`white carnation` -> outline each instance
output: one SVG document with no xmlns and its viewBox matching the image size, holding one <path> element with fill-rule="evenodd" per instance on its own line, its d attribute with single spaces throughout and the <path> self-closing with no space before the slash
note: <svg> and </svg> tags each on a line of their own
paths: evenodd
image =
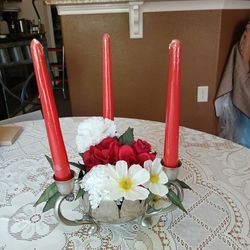
<svg viewBox="0 0 250 250">
<path fill-rule="evenodd" d="M 92 208 L 93 209 L 97 208 L 99 204 L 100 204 L 102 200 L 107 200 L 109 195 L 109 191 L 106 188 L 110 178 L 106 169 L 107 169 L 108 165 L 97 165 L 88 172 L 83 178 L 80 183 L 80 186 L 89 194 L 89 198 L 90 204 Z"/>
<path fill-rule="evenodd" d="M 79 124 L 78 128 L 78 132 L 76 137 L 76 141 L 77 147 L 79 153 L 83 153 L 89 149 L 91 145 L 95 145 L 102 141 L 104 138 L 109 137 L 114 137 L 116 134 L 116 127 L 114 121 L 100 117 L 92 117 L 85 120 Z"/>
</svg>

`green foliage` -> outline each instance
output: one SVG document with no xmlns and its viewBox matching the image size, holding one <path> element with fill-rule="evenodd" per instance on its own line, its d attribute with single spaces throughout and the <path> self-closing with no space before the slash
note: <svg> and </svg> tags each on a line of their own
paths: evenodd
<svg viewBox="0 0 250 250">
<path fill-rule="evenodd" d="M 55 204 L 57 200 L 60 195 L 59 191 L 58 193 L 57 191 L 53 196 L 48 199 L 43 209 L 43 212 L 45 212 L 55 207 Z"/>
<path fill-rule="evenodd" d="M 169 191 L 167 194 L 167 196 L 171 202 L 179 208 L 186 213 L 187 213 L 187 212 L 184 207 L 181 201 L 174 191 L 170 190 Z"/>
<path fill-rule="evenodd" d="M 77 163 L 73 162 L 69 162 L 69 164 L 81 170 L 84 170 L 84 165 L 79 162 Z"/>
<path fill-rule="evenodd" d="M 192 190 L 192 188 L 184 182 L 180 180 L 176 179 L 178 180 L 176 180 L 183 189 L 187 189 Z"/>
<path fill-rule="evenodd" d="M 34 205 L 34 206 L 38 206 L 37 205 L 48 200 L 55 195 L 58 191 L 57 187 L 55 182 L 54 182 L 48 186 L 37 201 Z"/>
<path fill-rule="evenodd" d="M 83 178 L 84 174 L 85 173 L 81 170 L 80 169 L 78 176 L 78 180 L 81 180 Z"/>
<path fill-rule="evenodd" d="M 53 162 L 51 158 L 52 157 L 50 157 L 47 155 L 45 155 L 45 156 L 51 167 L 53 170 Z"/>
<path fill-rule="evenodd" d="M 155 195 L 151 192 L 150 192 L 146 200 L 145 201 L 146 204 L 149 204 L 152 200 Z"/>
<path fill-rule="evenodd" d="M 76 200 L 84 195 L 85 191 L 83 188 L 80 188 L 78 191 L 78 192 L 75 199 Z"/>
<path fill-rule="evenodd" d="M 150 205 L 150 201 L 151 203 L 155 196 L 155 194 L 154 194 L 151 192 L 150 192 L 146 200 L 145 201 L 146 205 L 147 203 L 147 208 L 146 213 L 149 214 L 155 211 L 155 209 Z"/>
<path fill-rule="evenodd" d="M 133 128 L 131 128 L 129 127 L 118 139 L 118 141 L 122 143 L 123 144 L 131 145 L 133 142 L 134 141 Z"/>
</svg>

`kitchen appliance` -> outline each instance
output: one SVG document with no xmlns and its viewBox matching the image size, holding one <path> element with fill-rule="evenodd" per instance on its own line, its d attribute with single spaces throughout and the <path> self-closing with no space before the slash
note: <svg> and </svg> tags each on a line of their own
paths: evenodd
<svg viewBox="0 0 250 250">
<path fill-rule="evenodd" d="M 8 29 L 10 34 L 15 33 L 24 33 L 29 34 L 31 30 L 31 21 L 23 18 L 22 19 L 18 19 L 18 12 L 21 10 L 19 9 L 4 9 L 0 10 L 0 15 L 2 16 L 2 20 L 7 22 L 8 26 Z"/>
<path fill-rule="evenodd" d="M 4 9 L 0 10 L 0 15 L 2 16 L 2 20 L 6 21 L 8 26 L 9 32 L 10 33 L 17 33 L 18 31 L 18 12 L 21 10 L 19 9 Z"/>
</svg>

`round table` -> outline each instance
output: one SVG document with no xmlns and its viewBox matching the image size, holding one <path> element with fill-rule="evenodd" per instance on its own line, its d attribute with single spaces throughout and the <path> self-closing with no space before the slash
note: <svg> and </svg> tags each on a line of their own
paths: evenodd
<svg viewBox="0 0 250 250">
<path fill-rule="evenodd" d="M 88 236 L 86 226 L 68 227 L 58 223 L 52 210 L 42 214 L 43 203 L 35 207 L 33 205 L 43 191 L 52 181 L 53 172 L 45 157 L 50 154 L 45 128 L 43 120 L 17 123 L 25 129 L 16 142 L 11 146 L 0 146 L 0 249 L 8 250 L 19 249 L 51 249 L 55 250 L 60 249 L 70 250 L 81 249 L 149 249 L 153 250 L 168 249 L 250 249 L 249 227 L 250 209 L 250 153 L 249 149 L 212 135 L 183 127 L 180 128 L 180 143 L 179 152 L 182 163 L 179 173 L 179 178 L 191 186 L 193 190 L 185 190 L 183 204 L 188 213 L 186 214 L 178 209 L 168 214 L 154 217 L 153 224 L 150 228 L 140 227 L 136 221 L 121 225 L 101 225 L 100 231 L 96 234 Z M 151 121 L 122 118 L 115 119 L 119 135 L 129 127 L 134 128 L 135 137 L 144 139 L 150 142 L 154 150 L 158 152 L 158 156 L 162 157 L 165 127 L 164 123 Z M 79 117 L 60 119 L 61 126 L 69 160 L 76 162 L 82 160 L 77 152 L 75 140 L 78 124 L 85 118 Z M 65 215 L 80 218 L 82 209 L 78 201 L 74 202 L 66 202 Z"/>
</svg>

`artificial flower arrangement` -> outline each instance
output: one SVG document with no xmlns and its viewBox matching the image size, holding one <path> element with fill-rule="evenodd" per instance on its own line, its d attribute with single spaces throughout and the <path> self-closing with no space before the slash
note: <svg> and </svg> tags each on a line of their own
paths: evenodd
<svg viewBox="0 0 250 250">
<path fill-rule="evenodd" d="M 83 164 L 70 162 L 70 164 L 80 169 L 77 180 L 80 186 L 74 199 L 77 199 L 87 193 L 91 209 L 96 209 L 100 205 L 102 201 L 109 200 L 115 201 L 118 206 L 125 200 L 134 201 L 144 201 L 147 205 L 147 211 L 155 210 L 159 208 L 157 205 L 162 198 L 166 199 L 178 207 L 185 212 L 186 211 L 182 204 L 181 200 L 172 189 L 172 186 L 162 164 L 162 160 L 158 158 L 156 152 L 153 152 L 151 146 L 148 142 L 141 139 L 134 140 L 133 128 L 128 128 L 122 135 L 118 136 L 116 131 L 116 127 L 114 121 L 100 117 L 93 117 L 87 119 L 80 123 L 76 140 L 78 150 L 83 160 Z M 57 199 L 60 194 L 54 181 L 43 193 L 35 205 L 46 202 L 43 212 L 53 208 Z M 186 188 L 190 189 L 190 187 L 180 180 L 176 180 L 182 188 Z M 52 160 L 48 157 L 47 158 L 52 165 Z"/>
<path fill-rule="evenodd" d="M 75 178 L 75 172 L 70 170 L 54 101 L 41 44 L 37 41 L 33 41 L 31 48 L 41 99 L 47 133 L 53 160 L 46 156 L 54 170 L 54 181 L 42 194 L 34 206 L 46 201 L 43 211 L 54 208 L 56 218 L 67 225 L 79 225 L 80 220 L 70 221 L 61 214 L 61 204 L 64 199 L 71 200 L 82 197 L 84 213 L 82 224 L 91 224 L 90 231 L 98 230 L 98 222 L 109 222 L 112 217 L 111 222 L 120 223 L 128 221 L 141 215 L 141 222 L 147 224 L 147 218 L 156 212 L 167 211 L 158 207 L 157 204 L 167 200 L 171 207 L 175 205 L 186 212 L 182 204 L 183 188 L 190 188 L 183 182 L 176 179 L 178 171 L 174 171 L 175 175 L 169 180 L 167 173 L 174 172 L 162 165 L 162 160 L 157 157 L 156 152 L 152 152 L 151 144 L 141 139 L 134 140 L 133 129 L 129 128 L 122 135 L 118 136 L 113 118 L 113 103 L 111 73 L 110 38 L 108 34 L 104 34 L 103 39 L 103 118 L 93 117 L 82 122 L 78 129 L 77 142 L 78 150 L 83 159 L 83 163 L 69 163 L 80 170 L 77 178 Z M 179 40 L 173 40 L 170 45 L 170 58 L 166 122 L 165 142 L 167 155 L 164 154 L 164 163 L 167 159 L 166 165 L 177 167 L 178 155 L 180 73 L 180 58 L 181 44 Z M 102 216 L 97 219 L 98 211 L 103 212 Z M 107 215 L 105 210 L 112 211 Z M 119 217 L 113 215 L 113 210 Z"/>
</svg>

